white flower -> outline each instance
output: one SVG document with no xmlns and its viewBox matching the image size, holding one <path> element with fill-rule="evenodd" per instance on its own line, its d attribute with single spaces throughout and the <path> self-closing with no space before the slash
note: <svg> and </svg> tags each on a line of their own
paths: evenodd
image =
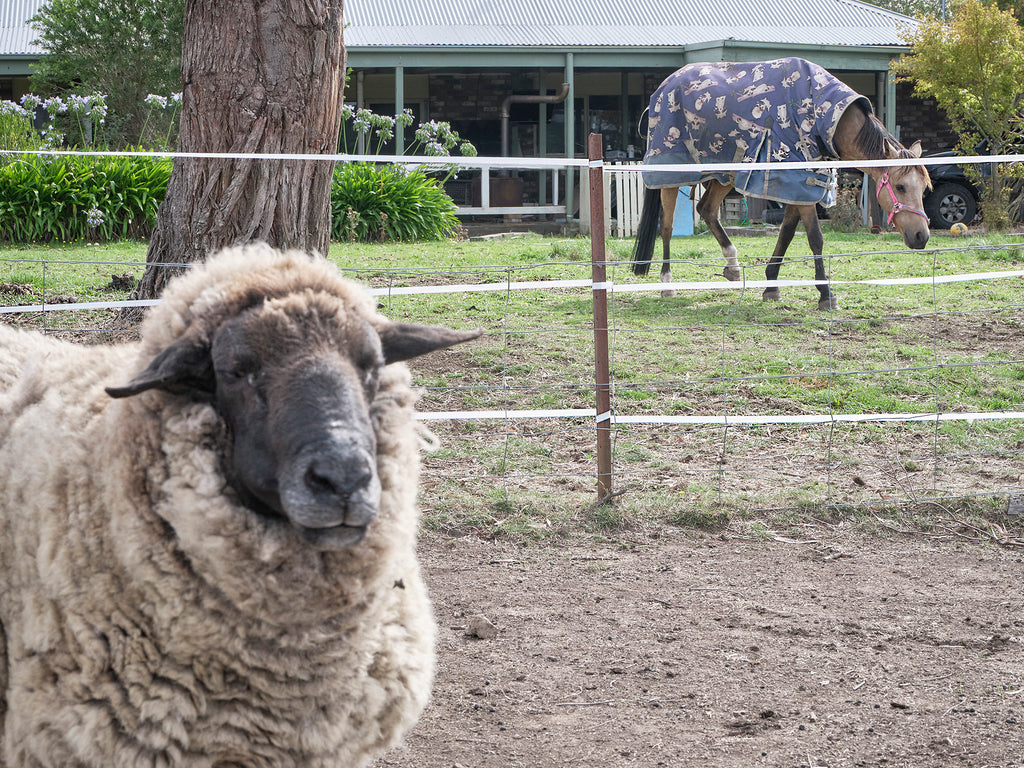
<svg viewBox="0 0 1024 768">
<path fill-rule="evenodd" d="M 66 112 L 66 106 L 62 99 L 57 96 L 53 96 L 42 102 L 42 105 L 47 112 L 52 116 Z"/>
</svg>

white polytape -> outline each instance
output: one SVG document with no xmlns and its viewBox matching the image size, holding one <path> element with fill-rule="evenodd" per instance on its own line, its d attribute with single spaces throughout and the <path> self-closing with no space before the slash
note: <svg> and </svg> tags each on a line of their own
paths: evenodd
<svg viewBox="0 0 1024 768">
<path fill-rule="evenodd" d="M 493 410 L 471 411 L 433 412 L 419 412 L 414 416 L 419 420 L 442 420 L 465 419 L 508 420 L 550 418 L 594 417 L 596 410 L 591 408 L 583 409 L 529 410 Z"/>
<path fill-rule="evenodd" d="M 899 166 L 908 166 L 949 165 L 951 157 L 944 157 L 865 160 L 790 161 L 779 162 L 702 163 L 656 163 L 610 164 L 605 166 L 605 172 L 617 173 L 658 172 L 693 173 L 698 170 L 704 174 L 748 171 L 753 170 L 779 170 L 783 164 L 786 170 L 806 170 L 856 168 L 875 168 Z M 991 156 L 958 156 L 954 159 L 957 164 L 1002 163 L 1016 163 L 1024 160 L 1024 155 L 995 155 Z"/>
<path fill-rule="evenodd" d="M 976 413 L 955 413 L 951 412 L 874 414 L 867 413 L 851 414 L 771 415 L 737 415 L 691 416 L 659 415 L 614 416 L 614 424 L 667 424 L 725 426 L 792 425 L 805 425 L 837 423 L 910 422 L 931 422 L 992 420 L 999 419 L 1024 419 L 1024 411 L 1003 411 Z"/>
<path fill-rule="evenodd" d="M 2 155 L 150 157 L 161 158 L 248 160 L 317 161 L 386 163 L 419 166 L 457 166 L 463 168 L 504 168 L 535 169 L 581 167 L 602 167 L 607 171 L 617 173 L 656 172 L 693 172 L 698 169 L 705 174 L 759 170 L 778 169 L 781 164 L 777 162 L 687 164 L 683 163 L 645 164 L 638 162 L 631 164 L 606 164 L 599 160 L 590 161 L 584 158 L 557 158 L 385 155 L 284 153 L 280 154 L 258 153 L 183 152 L 56 150 L 5 150 Z M 950 157 L 933 157 L 846 161 L 837 160 L 821 161 L 785 161 L 785 170 L 890 167 L 896 165 L 945 165 L 950 163 Z M 955 160 L 960 164 L 1016 163 L 1024 160 L 1024 155 L 993 155 L 989 156 L 958 156 Z"/>
<path fill-rule="evenodd" d="M 423 295 L 467 292 L 494 292 L 510 290 L 522 290 L 552 288 L 586 288 L 591 287 L 592 281 L 588 279 L 576 280 L 545 280 L 535 281 L 501 282 L 475 284 L 399 287 L 380 288 L 370 289 L 369 293 L 374 296 L 397 295 Z"/>
<path fill-rule="evenodd" d="M 690 282 L 616 284 L 615 291 L 621 293 L 657 290 L 697 290 L 744 289 L 778 287 L 794 287 L 824 285 L 921 285 L 944 284 L 1019 277 L 1024 277 L 1024 270 L 1008 271 L 898 278 L 854 280 L 753 280 Z"/>
<path fill-rule="evenodd" d="M 661 424 L 703 426 L 813 425 L 836 423 L 921 422 L 977 421 L 1010 419 L 1015 420 L 1024 419 L 1024 411 L 913 413 L 885 413 L 763 415 L 733 415 L 727 414 L 703 416 L 661 415 L 617 415 L 607 411 L 597 416 L 595 408 L 585 409 L 461 411 L 457 412 L 422 412 L 415 414 L 418 420 L 486 419 L 518 420 L 523 419 L 586 417 L 595 418 L 598 423 L 610 421 L 614 425 L 641 424 Z"/>
<path fill-rule="evenodd" d="M 590 279 L 567 280 L 549 280 L 427 286 L 407 286 L 369 289 L 371 296 L 414 295 L 490 292 L 521 290 L 587 288 L 594 290 L 613 290 L 618 293 L 671 290 L 706 290 L 802 287 L 820 285 L 926 285 L 1024 277 L 1024 270 L 1016 270 L 926 277 L 855 280 L 757 280 L 655 283 L 615 283 L 611 281 L 595 283 Z M 157 304 L 159 300 L 142 301 L 120 301 L 65 304 L 39 304 L 20 306 L 0 307 L 0 313 L 36 312 L 84 309 L 116 309 Z"/>
<path fill-rule="evenodd" d="M 279 154 L 257 153 L 246 153 L 146 151 L 28 150 L 3 150 L 0 155 L 76 156 L 95 157 L 150 157 L 160 159 L 196 159 L 314 161 L 385 163 L 414 166 L 456 166 L 467 169 L 478 168 L 557 169 L 572 167 L 585 167 L 589 164 L 587 159 L 579 158 L 478 157 L 455 156 L 379 155 L 370 155 L 339 153 L 333 154 L 285 153 Z"/>
<path fill-rule="evenodd" d="M 130 300 L 115 302 L 90 302 L 51 304 L 42 304 L 15 306 L 0 306 L 0 313 L 47 312 L 61 310 L 90 310 L 154 306 L 160 303 L 159 299 L 153 300 Z"/>
</svg>

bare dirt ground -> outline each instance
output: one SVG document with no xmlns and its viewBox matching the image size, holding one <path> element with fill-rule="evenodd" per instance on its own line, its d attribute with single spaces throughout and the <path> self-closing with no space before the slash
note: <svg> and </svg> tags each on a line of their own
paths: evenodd
<svg viewBox="0 0 1024 768">
<path fill-rule="evenodd" d="M 752 541 L 727 532 L 705 535 L 668 528 L 650 538 L 612 545 L 580 537 L 523 545 L 429 534 L 421 543 L 422 560 L 439 623 L 439 663 L 433 701 L 408 740 L 379 761 L 374 768 L 553 768 L 557 766 L 658 766 L 832 768 L 840 766 L 1020 768 L 1024 756 L 1024 550 L 900 536 L 893 539 L 829 528 L 809 539 Z M 495 635 L 478 627 L 480 613 L 494 624 Z"/>
</svg>

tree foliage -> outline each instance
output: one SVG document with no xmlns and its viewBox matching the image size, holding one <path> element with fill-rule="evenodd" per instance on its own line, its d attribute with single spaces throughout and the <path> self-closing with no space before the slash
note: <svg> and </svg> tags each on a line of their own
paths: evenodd
<svg viewBox="0 0 1024 768">
<path fill-rule="evenodd" d="M 137 143 L 146 118 L 145 97 L 151 93 L 171 93 L 181 90 L 180 62 L 182 38 L 184 0 L 48 0 L 32 21 L 45 52 L 36 66 L 32 81 L 34 91 L 47 95 L 71 91 L 104 93 L 110 113 L 106 128 L 108 140 L 114 147 Z"/>
<path fill-rule="evenodd" d="M 914 18 L 941 18 L 944 6 L 943 0 L 873 0 L 870 4 Z"/>
<path fill-rule="evenodd" d="M 1019 23 L 1024 23 L 1024 0 L 996 0 L 997 7 L 1005 11 L 1012 13 Z"/>
<path fill-rule="evenodd" d="M 925 19 L 939 19 L 947 22 L 951 16 L 951 4 L 956 0 L 872 0 L 869 4 L 876 6 L 914 18 Z M 1024 23 L 1024 0 L 995 0 L 995 5 L 1002 10 L 1011 12 L 1018 21 Z"/>
<path fill-rule="evenodd" d="M 910 53 L 894 63 L 893 69 L 902 79 L 913 83 L 916 94 L 934 99 L 959 135 L 961 150 L 973 155 L 979 142 L 986 141 L 990 154 L 1004 154 L 1020 146 L 1024 127 L 1021 111 L 1024 94 L 1024 30 L 1011 13 L 977 0 L 959 0 L 953 7 L 951 21 L 926 20 L 915 30 L 908 32 L 905 39 L 910 46 Z M 1012 169 L 998 165 L 985 183 L 986 194 L 981 206 L 987 222 L 995 228 L 1006 222 L 1006 176 Z"/>
</svg>

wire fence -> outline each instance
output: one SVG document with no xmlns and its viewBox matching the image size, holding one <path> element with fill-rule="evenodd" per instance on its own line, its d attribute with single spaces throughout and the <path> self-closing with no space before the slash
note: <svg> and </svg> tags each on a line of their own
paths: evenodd
<svg viewBox="0 0 1024 768">
<path fill-rule="evenodd" d="M 845 308 L 831 313 L 811 310 L 814 280 L 763 281 L 763 265 L 747 264 L 738 283 L 713 278 L 724 266 L 716 245 L 698 237 L 687 254 L 672 265 L 680 279 L 672 284 L 636 281 L 623 258 L 610 255 L 601 221 L 592 222 L 591 259 L 463 269 L 348 269 L 352 276 L 368 284 L 386 315 L 399 319 L 486 327 L 487 335 L 481 343 L 447 353 L 442 363 L 413 366 L 425 391 L 420 416 L 441 439 L 440 448 L 426 458 L 424 477 L 434 507 L 475 499 L 549 507 L 574 506 L 611 495 L 684 517 L 735 510 L 862 508 L 971 499 L 1014 501 L 1024 494 L 1024 342 L 1024 243 L 939 246 L 922 253 L 917 274 L 830 280 Z M 136 331 L 110 323 L 116 311 L 148 302 L 82 301 L 61 294 L 56 272 L 70 265 L 61 258 L 25 259 L 9 254 L 0 259 L 1 320 L 90 341 L 131 339 Z M 833 273 L 858 274 L 884 267 L 893 251 L 829 253 Z M 759 291 L 773 284 L 794 298 L 769 312 L 763 309 Z M 75 263 L 97 275 L 146 265 L 98 260 Z M 27 283 L 26 272 L 41 276 L 36 293 L 14 295 L 12 286 Z M 604 164 L 590 160 L 591 192 L 601 189 Z M 785 266 L 788 274 L 811 273 L 798 257 Z M 970 271 L 960 271 L 958 257 L 972 254 Z M 602 216 L 603 205 L 591 205 L 592 216 Z M 467 166 L 490 161 L 459 159 Z"/>
</svg>

